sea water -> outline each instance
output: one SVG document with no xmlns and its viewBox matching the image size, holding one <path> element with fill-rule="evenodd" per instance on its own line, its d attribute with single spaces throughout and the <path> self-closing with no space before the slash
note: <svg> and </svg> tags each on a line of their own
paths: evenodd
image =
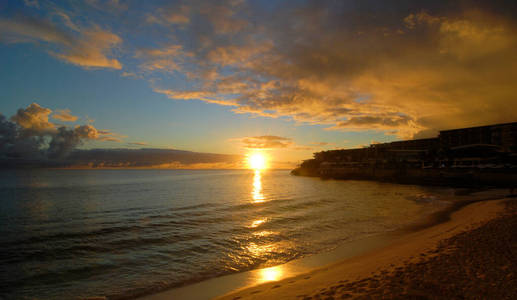
<svg viewBox="0 0 517 300">
<path fill-rule="evenodd" d="M 397 230 L 421 220 L 426 216 L 443 208 L 452 191 L 448 189 L 363 181 L 341 181 L 292 176 L 284 170 L 83 170 L 0 170 L 0 299 L 70 299 L 103 296 L 113 299 L 130 299 L 228 274 L 278 265 L 299 258 L 331 250 L 344 243 Z"/>
</svg>

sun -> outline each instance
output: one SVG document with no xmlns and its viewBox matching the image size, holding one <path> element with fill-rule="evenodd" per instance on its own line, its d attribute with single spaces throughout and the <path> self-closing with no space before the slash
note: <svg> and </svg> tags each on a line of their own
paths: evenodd
<svg viewBox="0 0 517 300">
<path fill-rule="evenodd" d="M 266 168 L 267 166 L 267 161 L 266 156 L 262 153 L 260 153 L 256 152 L 258 153 L 253 153 L 249 155 L 248 156 L 248 164 L 251 169 L 258 170 L 262 170 Z"/>
</svg>

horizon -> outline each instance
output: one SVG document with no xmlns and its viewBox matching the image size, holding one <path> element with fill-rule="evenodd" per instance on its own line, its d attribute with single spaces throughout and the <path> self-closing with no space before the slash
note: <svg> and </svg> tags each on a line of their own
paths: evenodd
<svg viewBox="0 0 517 300">
<path fill-rule="evenodd" d="M 2 98 L 7 100 L 0 103 L 3 131 L 17 137 L 10 141 L 7 133 L 3 133 L 1 157 L 43 157 L 64 158 L 74 149 L 136 149 L 140 147 L 245 156 L 258 151 L 266 153 L 273 166 L 292 168 L 319 151 L 359 148 L 377 143 L 433 137 L 441 130 L 514 122 L 517 109 L 515 95 L 517 32 L 514 12 L 515 4 L 508 1 L 485 3 L 462 1 L 452 4 L 445 1 L 427 1 L 416 3 L 389 3 L 377 1 L 335 3 L 331 1 L 183 1 L 143 3 L 135 1 L 36 1 L 10 1 L 0 4 L 0 43 Z"/>
</svg>

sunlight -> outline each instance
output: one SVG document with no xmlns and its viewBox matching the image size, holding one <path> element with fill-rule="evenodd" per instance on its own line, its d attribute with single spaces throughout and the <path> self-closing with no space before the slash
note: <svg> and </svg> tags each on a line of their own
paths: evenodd
<svg viewBox="0 0 517 300">
<path fill-rule="evenodd" d="M 254 152 L 256 153 L 249 154 L 248 157 L 248 164 L 249 168 L 256 170 L 262 170 L 267 168 L 267 160 L 265 154 L 258 152 Z"/>
<path fill-rule="evenodd" d="M 256 169 L 255 172 L 253 180 L 252 198 L 255 203 L 260 202 L 264 202 L 264 196 L 262 192 L 262 186 L 260 170 Z"/>
<path fill-rule="evenodd" d="M 248 227 L 252 228 L 255 228 L 259 226 L 267 221 L 267 218 L 261 218 L 263 219 L 259 219 L 252 222 L 252 224 Z"/>
<path fill-rule="evenodd" d="M 260 270 L 260 277 L 259 282 L 275 281 L 280 279 L 283 273 L 282 266 L 277 266 L 273 267 L 267 268 Z"/>
</svg>

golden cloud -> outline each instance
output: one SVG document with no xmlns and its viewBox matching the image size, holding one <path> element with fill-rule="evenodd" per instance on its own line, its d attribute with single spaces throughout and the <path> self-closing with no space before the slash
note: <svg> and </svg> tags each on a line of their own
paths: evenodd
<svg viewBox="0 0 517 300">
<path fill-rule="evenodd" d="M 78 36 L 73 35 L 57 27 L 48 21 L 27 17 L 20 17 L 11 19 L 0 19 L 0 32 L 3 35 L 2 40 L 9 43 L 32 42 L 45 42 L 50 54 L 67 62 L 88 68 L 92 67 L 121 69 L 122 65 L 117 59 L 108 57 L 111 53 L 113 48 L 120 44 L 122 40 L 120 37 L 108 31 L 103 30 L 97 27 L 79 32 Z"/>
<path fill-rule="evenodd" d="M 193 57 L 189 62 L 197 65 L 187 69 L 180 66 L 195 82 L 193 90 L 181 91 L 161 87 L 154 90 L 166 94 L 172 99 L 197 99 L 208 102 L 235 106 L 233 112 L 255 114 L 268 117 L 287 116 L 298 122 L 327 125 L 328 130 L 376 130 L 403 138 L 426 135 L 441 129 L 514 121 L 517 114 L 517 87 L 514 83 L 517 78 L 517 27 L 514 22 L 487 10 L 461 9 L 454 12 L 430 13 L 419 10 L 403 14 L 399 12 L 393 16 L 381 16 L 371 23 L 366 15 L 350 15 L 337 4 L 335 10 L 329 10 L 330 3 L 323 2 L 302 7 L 295 11 L 281 10 L 256 27 L 246 26 L 231 34 L 232 39 L 221 38 L 216 31 L 211 35 L 191 35 L 199 40 L 193 43 L 200 48 L 184 49 Z M 215 75 L 207 79 L 200 74 L 208 70 L 222 70 L 226 72 L 215 71 Z M 351 26 L 342 20 L 357 18 L 358 22 Z"/>
<path fill-rule="evenodd" d="M 50 109 L 42 107 L 38 103 L 33 103 L 25 108 L 20 108 L 15 115 L 11 117 L 11 121 L 12 121 L 19 125 L 22 129 L 38 132 L 46 132 L 55 130 L 55 125 L 48 121 L 48 116 L 53 112 Z"/>
<path fill-rule="evenodd" d="M 160 70 L 172 72 L 172 71 L 179 70 L 178 62 L 184 54 L 182 52 L 182 45 L 172 45 L 164 48 L 156 49 L 140 49 L 135 52 L 135 57 L 144 61 L 140 64 L 140 68 L 146 71 L 151 71 Z"/>
<path fill-rule="evenodd" d="M 263 136 L 245 137 L 237 139 L 245 148 L 252 149 L 267 149 L 282 148 L 286 148 L 293 145 L 292 139 L 278 136 L 266 135 Z"/>
<path fill-rule="evenodd" d="M 79 118 L 76 116 L 72 115 L 69 109 L 59 109 L 54 112 L 52 116 L 52 117 L 60 121 L 67 122 L 74 122 Z"/>
</svg>

